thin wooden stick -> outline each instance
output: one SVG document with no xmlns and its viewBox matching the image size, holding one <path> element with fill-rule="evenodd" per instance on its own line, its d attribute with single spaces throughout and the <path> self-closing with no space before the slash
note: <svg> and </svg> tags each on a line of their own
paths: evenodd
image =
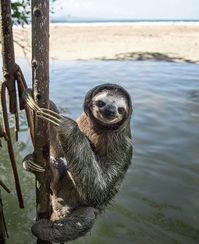
<svg viewBox="0 0 199 244">
<path fill-rule="evenodd" d="M 5 82 L 2 82 L 1 87 L 1 99 L 3 118 L 4 126 L 4 130 L 7 136 L 7 145 L 11 163 L 12 168 L 14 177 L 16 190 L 20 208 L 24 208 L 23 196 L 22 195 L 19 179 L 17 170 L 13 147 L 12 143 L 11 138 L 9 127 L 9 123 L 8 118 L 6 100 L 6 86 Z"/>
<path fill-rule="evenodd" d="M 0 186 L 8 193 L 10 193 L 10 190 L 9 189 L 1 179 L 0 180 Z"/>
<path fill-rule="evenodd" d="M 19 126 L 19 122 L 18 109 L 15 114 L 15 139 L 17 143 L 18 141 L 18 133 L 20 129 Z"/>
<path fill-rule="evenodd" d="M 30 135 L 33 146 L 34 146 L 34 127 L 33 118 L 33 114 L 27 106 L 24 106 L 24 102 L 22 97 L 23 93 L 27 90 L 27 85 L 25 79 L 21 70 L 19 66 L 18 65 L 18 69 L 16 73 L 16 78 L 18 86 L 19 97 L 20 109 L 24 109 L 25 107 L 26 116 L 28 124 L 29 130 Z"/>
<path fill-rule="evenodd" d="M 8 238 L 8 234 L 6 225 L 3 211 L 3 206 L 1 194 L 1 190 L 0 192 L 0 243 L 4 244 L 6 243 L 5 239 L 6 239 L 7 236 Z"/>
</svg>

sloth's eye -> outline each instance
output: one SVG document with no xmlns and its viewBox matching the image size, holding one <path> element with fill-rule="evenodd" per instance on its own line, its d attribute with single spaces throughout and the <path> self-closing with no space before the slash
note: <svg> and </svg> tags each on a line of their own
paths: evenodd
<svg viewBox="0 0 199 244">
<path fill-rule="evenodd" d="M 98 100 L 100 101 L 97 101 L 96 105 L 99 107 L 104 107 L 105 106 L 105 102 L 101 101 L 103 100 Z"/>
<path fill-rule="evenodd" d="M 121 114 L 122 114 L 126 111 L 125 110 L 123 107 L 119 107 L 118 109 L 118 113 Z"/>
</svg>

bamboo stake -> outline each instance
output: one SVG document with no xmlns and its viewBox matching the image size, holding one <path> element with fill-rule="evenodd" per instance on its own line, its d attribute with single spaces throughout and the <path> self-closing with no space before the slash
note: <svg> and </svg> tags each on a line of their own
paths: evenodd
<svg viewBox="0 0 199 244">
<path fill-rule="evenodd" d="M 32 7 L 31 5 L 32 13 L 32 67 L 33 89 L 33 95 L 36 102 L 40 107 L 48 108 L 49 92 L 49 1 L 47 0 L 39 1 L 41 0 L 32 0 Z M 43 173 L 40 173 L 36 178 L 36 196 L 37 214 L 37 218 L 49 218 L 50 214 L 50 193 L 49 178 L 48 174 L 49 170 L 49 144 L 48 127 L 48 123 L 42 121 L 35 116 L 34 125 L 34 147 L 35 159 L 36 163 L 45 168 L 47 170 Z M 49 244 L 49 242 L 43 241 L 38 239 L 36 243 Z"/>
</svg>

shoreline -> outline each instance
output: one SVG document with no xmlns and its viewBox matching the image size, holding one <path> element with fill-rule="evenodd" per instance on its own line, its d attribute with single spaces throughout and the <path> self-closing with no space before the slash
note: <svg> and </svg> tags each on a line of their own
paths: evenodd
<svg viewBox="0 0 199 244">
<path fill-rule="evenodd" d="M 126 20 L 122 21 L 114 21 L 110 20 L 112 21 L 95 21 L 97 22 L 91 21 L 83 21 L 77 22 L 79 21 L 58 22 L 50 22 L 50 26 L 65 26 L 69 27 L 84 26 L 90 27 L 101 26 L 129 26 L 134 25 L 134 26 L 138 25 L 147 26 L 169 26 L 173 25 L 178 26 L 184 25 L 185 26 L 199 26 L 199 20 L 178 20 L 180 21 L 171 20 L 163 21 L 165 20 L 153 21 L 144 20 L 130 21 Z M 25 24 L 24 27 L 26 28 L 30 28 L 30 24 Z M 22 27 L 14 25 L 13 28 L 19 29 Z"/>
<path fill-rule="evenodd" d="M 195 22 L 198 24 L 192 24 L 188 22 L 184 24 L 177 22 L 176 23 L 156 22 L 151 24 L 142 22 L 142 24 L 132 22 L 129 24 L 125 23 L 115 24 L 112 23 L 95 25 L 88 24 L 84 25 L 65 24 L 50 24 L 50 58 L 56 60 L 68 60 L 72 61 L 77 60 L 152 60 L 174 62 L 199 63 L 199 22 Z M 13 28 L 15 44 L 15 53 L 16 57 L 24 57 L 25 54 L 29 59 L 31 56 L 31 30 L 29 25 L 23 28 L 17 27 Z"/>
</svg>

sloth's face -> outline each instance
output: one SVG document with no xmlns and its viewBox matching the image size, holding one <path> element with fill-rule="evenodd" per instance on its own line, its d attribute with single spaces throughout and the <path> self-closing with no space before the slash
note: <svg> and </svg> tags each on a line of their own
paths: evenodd
<svg viewBox="0 0 199 244">
<path fill-rule="evenodd" d="M 104 91 L 100 93 L 93 97 L 92 102 L 92 112 L 95 118 L 104 124 L 113 124 L 117 123 L 123 119 L 127 112 L 128 106 L 125 97 L 120 94 L 115 93 L 111 93 L 108 91 Z"/>
</svg>

